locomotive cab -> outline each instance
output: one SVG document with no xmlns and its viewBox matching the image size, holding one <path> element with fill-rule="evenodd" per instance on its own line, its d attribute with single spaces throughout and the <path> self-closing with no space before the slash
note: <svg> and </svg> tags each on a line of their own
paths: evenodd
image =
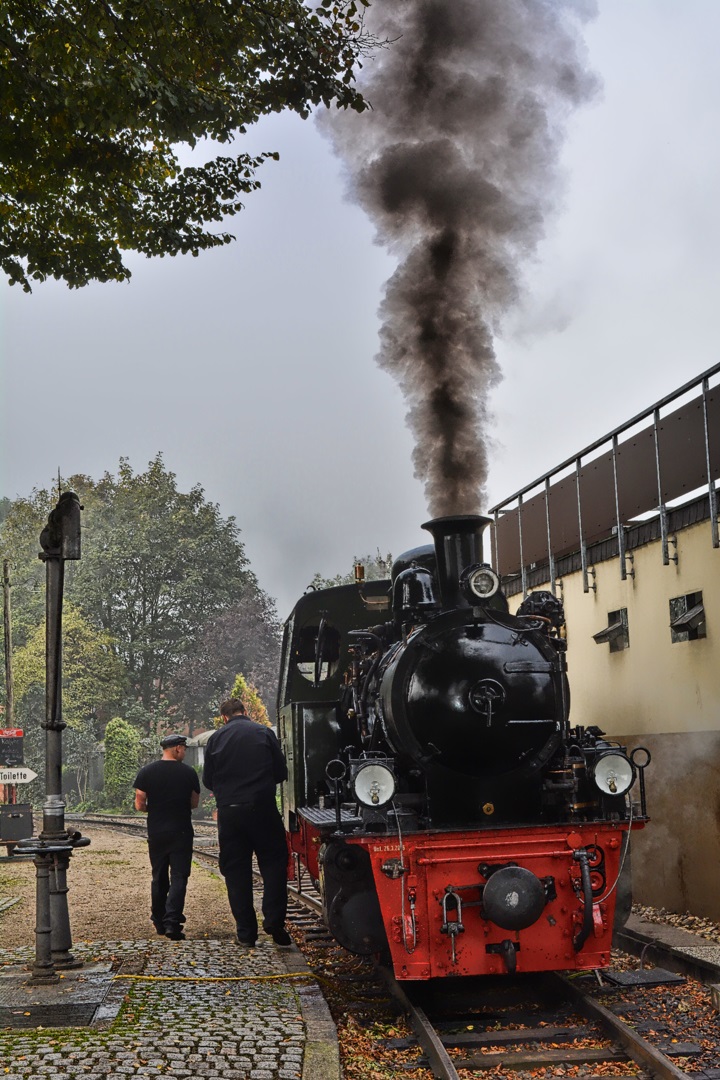
<svg viewBox="0 0 720 1080">
<path fill-rule="evenodd" d="M 335 788 L 326 775 L 327 763 L 343 755 L 346 747 L 357 744 L 358 731 L 346 675 L 348 667 L 352 665 L 351 641 L 347 636 L 348 623 L 353 629 L 369 628 L 390 611 L 389 581 L 374 581 L 309 592 L 299 601 L 285 627 L 281 656 L 281 679 L 277 701 L 278 732 L 287 759 L 289 777 L 283 788 L 283 805 L 286 829 L 291 833 L 298 829 L 297 808 L 317 807 L 320 811 L 334 798 Z"/>
</svg>

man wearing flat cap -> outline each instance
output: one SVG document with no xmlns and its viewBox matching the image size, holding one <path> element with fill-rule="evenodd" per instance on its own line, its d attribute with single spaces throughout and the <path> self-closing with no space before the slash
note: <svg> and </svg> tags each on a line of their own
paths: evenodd
<svg viewBox="0 0 720 1080">
<path fill-rule="evenodd" d="M 151 896 L 151 919 L 158 934 L 163 934 L 172 940 L 184 940 L 183 928 L 185 918 L 183 911 L 188 880 L 191 869 L 193 834 L 191 810 L 199 804 L 200 784 L 195 770 L 184 764 L 187 736 L 173 734 L 161 739 L 162 757 L 140 769 L 134 781 L 136 810 L 148 813 L 148 846 L 152 873 Z"/>
</svg>

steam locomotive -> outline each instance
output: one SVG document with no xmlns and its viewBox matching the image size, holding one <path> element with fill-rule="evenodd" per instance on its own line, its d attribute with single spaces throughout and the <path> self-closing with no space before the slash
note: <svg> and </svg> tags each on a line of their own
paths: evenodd
<svg viewBox="0 0 720 1080">
<path fill-rule="evenodd" d="M 391 581 L 364 581 L 305 593 L 285 625 L 278 703 L 278 728 L 290 771 L 283 793 L 285 823 L 297 882 L 307 873 L 321 892 L 326 926 L 341 944 L 357 954 L 389 956 L 398 980 L 419 980 L 448 976 L 604 967 L 609 961 L 615 906 L 630 832 L 646 822 L 644 772 L 650 754 L 638 747 L 631 756 L 596 727 L 570 726 L 563 605 L 551 592 L 532 592 L 511 615 L 498 575 L 482 556 L 482 531 L 491 519 L 475 515 L 436 518 L 424 525 L 435 542 L 406 552 L 393 563 Z"/>
</svg>

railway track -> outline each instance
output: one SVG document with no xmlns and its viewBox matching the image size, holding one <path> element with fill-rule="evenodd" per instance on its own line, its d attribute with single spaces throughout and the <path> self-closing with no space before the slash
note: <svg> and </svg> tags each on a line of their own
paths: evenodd
<svg viewBox="0 0 720 1080">
<path fill-rule="evenodd" d="M 110 815 L 100 814 L 96 815 L 67 813 L 64 818 L 67 825 L 76 824 L 91 827 L 109 828 L 137 835 L 146 835 L 146 818 L 135 815 Z M 217 827 L 215 822 L 200 818 L 193 820 L 193 827 L 197 835 L 207 836 L 211 835 L 217 836 Z"/>
<path fill-rule="evenodd" d="M 319 897 L 306 875 L 301 881 L 300 890 L 289 885 L 290 904 L 288 913 L 290 920 L 313 929 L 313 938 L 331 940 L 320 920 L 322 910 Z M 120 816 L 100 815 L 71 815 L 66 815 L 67 824 L 76 823 L 95 828 L 105 828 L 140 836 L 146 836 L 146 827 L 144 819 Z M 217 828 L 215 822 L 197 819 L 192 822 L 195 833 L 195 844 L 193 848 L 193 854 L 197 861 L 208 863 L 211 869 L 216 869 L 219 856 L 217 845 Z M 260 876 L 256 873 L 255 878 L 260 882 Z"/>
<path fill-rule="evenodd" d="M 392 998 L 395 1010 L 404 1012 L 414 1035 L 382 1040 L 388 1052 L 403 1051 L 422 1055 L 404 1068 L 429 1069 L 438 1080 L 459 1080 L 459 1075 L 480 1074 L 496 1069 L 496 1076 L 544 1069 L 549 1073 L 580 1069 L 582 1077 L 593 1078 L 593 1067 L 606 1077 L 610 1066 L 613 1077 L 655 1077 L 659 1080 L 673 1080 L 690 1075 L 671 1059 L 679 1057 L 684 1067 L 688 1051 L 687 1034 L 675 1039 L 668 1030 L 653 1044 L 632 1024 L 621 1018 L 612 1000 L 607 1004 L 597 999 L 612 996 L 612 988 L 592 975 L 568 979 L 558 974 L 476 979 L 439 980 L 433 983 L 398 983 L 389 970 L 347 953 L 330 936 L 321 919 L 320 899 L 306 875 L 298 888 L 290 887 L 288 918 L 294 936 L 321 980 L 329 986 L 329 971 L 335 990 L 354 1003 Z M 214 868 L 217 864 L 216 829 L 213 822 L 196 821 L 196 859 Z M 76 818 L 79 824 L 145 835 L 144 820 L 105 816 Z"/>
<path fill-rule="evenodd" d="M 493 1070 L 513 1072 L 581 1067 L 583 1077 L 592 1076 L 592 1066 L 628 1067 L 621 1072 L 613 1071 L 613 1077 L 653 1076 L 661 1080 L 678 1080 L 689 1075 L 670 1059 L 687 1053 L 687 1043 L 667 1041 L 667 1053 L 650 1042 L 596 998 L 588 989 L 556 973 L 512 979 L 463 980 L 461 986 L 435 985 L 398 984 L 388 970 L 383 975 L 393 995 L 402 1003 L 428 1067 L 438 1080 L 458 1080 L 459 1070 L 480 1074 Z M 387 1041 L 390 1049 L 408 1049 L 414 1040 L 400 1039 Z"/>
</svg>

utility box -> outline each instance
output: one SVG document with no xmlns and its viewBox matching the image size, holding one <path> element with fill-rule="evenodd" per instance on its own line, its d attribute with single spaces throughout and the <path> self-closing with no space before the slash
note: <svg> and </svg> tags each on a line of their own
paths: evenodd
<svg viewBox="0 0 720 1080">
<path fill-rule="evenodd" d="M 0 842 L 12 842 L 33 837 L 33 816 L 31 804 L 18 804 L 0 805 Z"/>
</svg>

